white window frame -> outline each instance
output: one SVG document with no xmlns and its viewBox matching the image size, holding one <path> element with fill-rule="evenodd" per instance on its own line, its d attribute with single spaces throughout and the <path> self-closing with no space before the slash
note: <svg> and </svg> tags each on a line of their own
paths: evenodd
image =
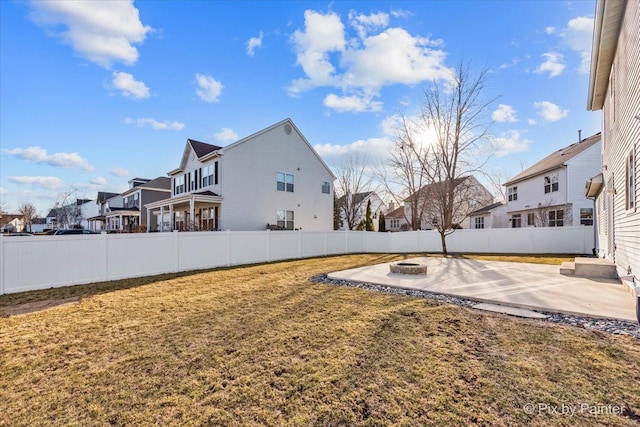
<svg viewBox="0 0 640 427">
<path fill-rule="evenodd" d="M 545 194 L 559 191 L 558 177 L 557 174 L 546 176 L 544 178 L 544 192 Z"/>
<path fill-rule="evenodd" d="M 564 225 L 564 211 L 563 209 L 559 209 L 557 210 L 550 210 L 548 213 L 548 226 L 551 227 L 563 227 Z M 562 218 L 558 219 L 558 215 L 560 213 Z"/>
<path fill-rule="evenodd" d="M 322 194 L 330 194 L 331 192 L 331 187 L 330 182 L 324 181 L 322 183 L 321 190 Z"/>
<path fill-rule="evenodd" d="M 474 218 L 474 228 L 477 229 L 484 229 L 485 227 L 485 223 L 484 219 L 486 219 L 482 216 L 479 216 Z"/>
<path fill-rule="evenodd" d="M 390 220 L 390 228 L 394 229 L 396 228 L 400 228 L 400 220 L 399 218 L 395 218 Z"/>
<path fill-rule="evenodd" d="M 509 202 L 513 201 L 517 201 L 518 197 L 517 191 L 518 187 L 517 186 L 513 186 L 508 188 L 508 200 Z"/>
<path fill-rule="evenodd" d="M 294 175 L 282 172 L 276 172 L 276 180 L 277 184 L 276 187 L 277 191 L 290 192 L 294 193 Z"/>
<path fill-rule="evenodd" d="M 511 228 L 521 228 L 522 226 L 522 218 L 521 214 L 515 214 L 513 215 L 512 215 L 510 220 L 511 226 Z"/>
<path fill-rule="evenodd" d="M 636 206 L 637 174 L 636 165 L 635 148 L 634 146 L 626 159 L 625 166 L 625 207 L 627 211 L 636 211 Z"/>
<path fill-rule="evenodd" d="M 295 230 L 295 215 L 294 211 L 290 210 L 277 210 L 276 213 L 276 224 L 281 227 L 285 230 Z"/>
<path fill-rule="evenodd" d="M 185 176 L 184 174 L 174 178 L 175 183 L 174 185 L 174 189 L 175 195 L 181 194 L 185 192 Z"/>
<path fill-rule="evenodd" d="M 591 226 L 593 225 L 593 208 L 580 208 L 580 225 Z"/>
</svg>

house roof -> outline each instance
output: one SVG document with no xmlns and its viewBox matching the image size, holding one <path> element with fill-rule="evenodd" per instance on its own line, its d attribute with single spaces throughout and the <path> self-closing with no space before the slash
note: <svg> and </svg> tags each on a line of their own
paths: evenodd
<svg viewBox="0 0 640 427">
<path fill-rule="evenodd" d="M 146 183 L 132 188 L 121 194 L 123 195 L 127 195 L 139 190 L 147 189 L 148 190 L 171 190 L 171 178 L 167 177 L 158 177 Z"/>
<path fill-rule="evenodd" d="M 524 180 L 559 168 L 565 165 L 565 162 L 588 149 L 601 140 L 601 132 L 596 133 L 596 134 L 554 152 L 514 177 L 504 184 L 506 187 Z"/>
<path fill-rule="evenodd" d="M 385 219 L 391 219 L 404 218 L 404 208 L 405 207 L 401 206 L 388 213 L 385 213 Z"/>
<path fill-rule="evenodd" d="M 191 139 L 188 139 L 187 142 L 192 148 L 198 158 L 200 158 L 206 155 L 218 150 L 222 148 L 222 147 L 206 143 Z"/>
<path fill-rule="evenodd" d="M 419 197 L 427 197 L 433 192 L 443 185 L 443 182 L 436 182 L 434 183 L 428 184 L 422 187 L 416 191 Z M 462 182 L 471 176 L 460 177 L 456 178 L 454 182 L 456 187 Z M 410 202 L 413 195 L 411 195 L 404 199 L 405 202 Z"/>
<path fill-rule="evenodd" d="M 596 12 L 592 45 L 591 66 L 589 81 L 589 88 L 587 102 L 587 109 L 591 111 L 600 110 L 603 106 L 608 86 L 611 69 L 617 48 L 617 45 L 627 1 L 611 1 L 597 0 L 596 7 Z"/>
<path fill-rule="evenodd" d="M 199 192 L 194 193 L 194 194 L 207 196 L 211 196 L 220 197 L 220 195 L 213 192 L 209 190 L 205 191 Z"/>
<path fill-rule="evenodd" d="M 0 226 L 3 226 L 7 224 L 16 219 L 20 219 L 24 216 L 20 214 L 2 214 L 0 217 Z"/>
<path fill-rule="evenodd" d="M 478 215 L 488 213 L 497 208 L 505 205 L 504 202 L 497 202 L 478 209 L 473 211 L 469 213 L 469 216 Z"/>
<path fill-rule="evenodd" d="M 118 195 L 118 193 L 104 192 L 98 192 L 97 197 L 97 203 L 102 202 L 104 202 L 109 199 Z"/>
<path fill-rule="evenodd" d="M 371 191 L 367 192 L 357 193 L 353 194 L 353 203 L 357 205 L 361 203 L 368 197 L 374 193 L 373 191 Z M 346 195 L 344 195 L 337 199 L 336 203 L 340 206 L 344 204 L 346 199 Z"/>
</svg>

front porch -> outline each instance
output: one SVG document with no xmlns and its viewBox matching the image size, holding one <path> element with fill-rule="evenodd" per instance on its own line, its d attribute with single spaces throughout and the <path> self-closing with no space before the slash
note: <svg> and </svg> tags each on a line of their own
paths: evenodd
<svg viewBox="0 0 640 427">
<path fill-rule="evenodd" d="M 165 232 L 170 231 L 215 231 L 220 230 L 220 212 L 222 205 L 222 197 L 210 191 L 188 194 L 155 202 L 145 205 L 147 209 L 147 223 L 150 223 L 151 215 L 157 215 L 158 230 L 146 230 L 151 231 Z"/>
<path fill-rule="evenodd" d="M 140 225 L 140 211 L 134 208 L 111 208 L 111 211 L 105 215 L 106 226 L 106 230 L 112 232 L 138 232 Z"/>
</svg>

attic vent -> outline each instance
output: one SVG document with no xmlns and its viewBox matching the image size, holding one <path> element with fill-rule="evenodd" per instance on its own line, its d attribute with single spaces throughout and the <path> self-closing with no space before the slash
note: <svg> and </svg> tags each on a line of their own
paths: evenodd
<svg viewBox="0 0 640 427">
<path fill-rule="evenodd" d="M 286 123 L 284 127 L 284 130 L 287 135 L 290 135 L 292 131 L 292 126 L 288 123 Z"/>
</svg>

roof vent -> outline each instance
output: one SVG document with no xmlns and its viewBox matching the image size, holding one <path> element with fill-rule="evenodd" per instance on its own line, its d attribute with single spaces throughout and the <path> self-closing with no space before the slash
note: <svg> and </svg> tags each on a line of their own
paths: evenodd
<svg viewBox="0 0 640 427">
<path fill-rule="evenodd" d="M 290 135 L 292 131 L 292 127 L 291 124 L 287 123 L 286 123 L 284 127 L 284 130 L 287 135 Z"/>
</svg>

